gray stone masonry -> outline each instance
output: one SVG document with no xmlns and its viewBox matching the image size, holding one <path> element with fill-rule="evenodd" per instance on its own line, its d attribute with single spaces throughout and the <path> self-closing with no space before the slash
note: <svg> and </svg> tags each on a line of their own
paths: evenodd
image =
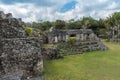
<svg viewBox="0 0 120 80">
<path fill-rule="evenodd" d="M 5 14 L 1 11 L 0 12 L 0 80 L 25 80 L 31 77 L 39 75 L 43 72 L 43 65 L 42 50 L 41 52 L 42 47 L 42 43 L 41 39 L 33 37 L 30 37 L 28 39 L 25 31 L 23 27 L 24 27 L 24 22 L 19 18 L 20 19 L 13 18 L 11 13 Z M 20 72 L 22 73 L 19 73 Z"/>
<path fill-rule="evenodd" d="M 76 36 L 76 41 L 79 41 L 92 40 L 90 41 L 95 40 L 95 36 L 94 32 L 90 29 L 74 29 L 72 30 L 55 30 L 51 31 L 48 35 L 48 42 L 51 43 L 65 42 L 69 41 L 70 38 L 73 34 L 75 38 Z"/>
</svg>

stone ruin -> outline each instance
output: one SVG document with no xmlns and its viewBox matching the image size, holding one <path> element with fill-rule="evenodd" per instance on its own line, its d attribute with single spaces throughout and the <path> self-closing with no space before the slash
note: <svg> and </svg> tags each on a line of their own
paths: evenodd
<svg viewBox="0 0 120 80">
<path fill-rule="evenodd" d="M 55 30 L 51 31 L 48 35 L 48 42 L 51 43 L 65 42 L 69 41 L 71 36 L 76 38 L 76 41 L 81 41 L 92 40 L 90 41 L 98 39 L 97 37 L 91 29 L 74 29 L 72 30 Z"/>
<path fill-rule="evenodd" d="M 40 78 L 38 79 L 27 79 L 29 78 L 34 76 L 34 75 L 36 76 L 41 74 L 43 70 L 43 63 L 41 50 L 42 46 L 42 42 L 41 39 L 33 37 L 27 37 L 23 27 L 24 27 L 24 22 L 20 19 L 13 18 L 11 13 L 5 14 L 1 11 L 0 14 L 0 80 L 33 80 L 41 80 Z"/>
<path fill-rule="evenodd" d="M 42 46 L 43 42 L 40 38 L 32 37 L 27 37 L 26 33 L 24 29 L 24 23 L 20 18 L 18 19 L 14 18 L 11 13 L 5 14 L 1 11 L 0 12 L 0 80 L 44 80 L 41 78 L 32 78 L 32 77 L 42 74 L 43 70 L 43 59 L 45 58 L 49 60 L 50 59 L 55 59 L 60 57 L 62 56 L 57 54 L 59 53 L 58 50 L 55 48 L 43 48 Z M 69 49 L 67 50 L 70 50 L 75 53 L 80 53 L 86 51 L 102 50 L 106 50 L 108 49 L 101 41 L 93 32 L 92 30 L 88 29 L 78 29 L 74 30 L 53 30 L 48 34 L 47 39 L 48 37 L 48 42 L 51 43 L 69 42 L 69 41 L 71 37 L 75 37 L 75 43 L 67 46 Z M 76 49 L 72 49 L 71 46 L 74 46 L 75 48 Z"/>
<path fill-rule="evenodd" d="M 82 53 L 86 51 L 90 51 L 101 50 L 108 50 L 108 46 L 107 48 L 101 41 L 94 33 L 91 29 L 74 29 L 70 30 L 53 30 L 49 33 L 48 34 L 48 43 L 56 43 L 65 42 L 69 42 L 72 37 L 76 38 L 75 39 L 75 42 L 72 44 L 70 44 L 65 47 L 67 51 L 71 52 L 72 53 Z M 60 47 L 63 48 L 64 46 Z M 71 48 L 74 47 L 74 49 Z M 65 43 L 63 44 L 65 45 Z M 67 49 L 68 47 L 68 51 Z"/>
</svg>

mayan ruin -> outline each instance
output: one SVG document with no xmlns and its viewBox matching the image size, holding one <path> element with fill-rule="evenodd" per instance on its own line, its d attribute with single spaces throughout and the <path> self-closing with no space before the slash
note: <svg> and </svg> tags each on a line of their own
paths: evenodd
<svg viewBox="0 0 120 80">
<path fill-rule="evenodd" d="M 27 37 L 25 30 L 23 29 L 25 25 L 25 23 L 20 20 L 22 19 L 17 19 L 13 17 L 11 13 L 5 14 L 2 12 L 0 12 L 0 27 L 1 29 L 0 34 L 1 40 L 0 38 L 1 46 L 2 46 L 0 50 L 0 65 L 1 63 L 0 71 L 1 75 L 17 74 L 21 80 L 23 78 L 27 79 L 27 78 L 32 76 L 33 75 L 37 75 L 43 72 L 43 57 L 47 57 L 46 56 L 50 59 L 59 57 L 57 55 L 57 49 L 51 48 L 50 50 L 42 47 L 43 43 L 41 38 L 33 37 Z M 79 41 L 92 41 L 87 44 L 85 43 L 82 45 L 75 45 L 79 47 L 82 46 L 86 45 L 87 47 L 85 48 L 91 51 L 98 50 L 106 50 L 108 49 L 93 32 L 93 31 L 89 29 L 87 30 L 79 29 L 81 30 L 54 30 L 49 33 L 48 38 L 48 42 L 51 43 L 56 43 L 65 42 L 69 41 L 69 37 L 72 35 L 75 35 L 76 42 Z M 81 50 L 85 50 L 81 48 L 83 47 L 79 48 L 78 49 L 79 54 Z M 45 54 L 49 54 L 49 57 L 48 55 L 44 56 Z M 51 56 L 52 54 L 52 58 Z M 91 46 L 92 45 L 94 46 Z"/>
<path fill-rule="evenodd" d="M 57 0 L 0 0 L 0 80 L 120 80 L 120 6 L 119 8 L 120 0 L 91 0 L 93 1 L 87 0 L 65 0 L 61 1 Z"/>
</svg>

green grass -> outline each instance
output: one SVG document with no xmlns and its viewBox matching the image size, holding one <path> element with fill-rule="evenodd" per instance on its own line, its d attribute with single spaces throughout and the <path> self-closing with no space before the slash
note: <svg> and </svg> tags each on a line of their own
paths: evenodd
<svg viewBox="0 0 120 80">
<path fill-rule="evenodd" d="M 46 61 L 44 65 L 45 69 L 44 75 L 45 79 L 46 80 L 120 80 L 120 45 L 118 44 L 106 42 L 104 43 L 111 49 L 107 51 L 99 51 L 91 52 L 87 52 L 83 54 L 74 55 L 66 56 L 62 59 L 47 61 Z"/>
</svg>

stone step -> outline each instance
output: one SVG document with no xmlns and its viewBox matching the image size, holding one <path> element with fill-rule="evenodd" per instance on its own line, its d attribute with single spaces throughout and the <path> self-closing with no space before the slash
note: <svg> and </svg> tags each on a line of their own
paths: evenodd
<svg viewBox="0 0 120 80">
<path fill-rule="evenodd" d="M 88 44 L 84 43 L 86 44 L 75 44 L 72 46 L 79 46 L 90 45 L 94 45 L 99 43 L 88 43 L 90 44 L 86 43 Z"/>
<path fill-rule="evenodd" d="M 100 48 L 98 47 L 92 47 L 90 48 L 87 47 L 83 48 L 79 48 L 73 49 L 70 51 L 75 52 L 82 52 L 91 51 L 100 50 Z"/>
</svg>

